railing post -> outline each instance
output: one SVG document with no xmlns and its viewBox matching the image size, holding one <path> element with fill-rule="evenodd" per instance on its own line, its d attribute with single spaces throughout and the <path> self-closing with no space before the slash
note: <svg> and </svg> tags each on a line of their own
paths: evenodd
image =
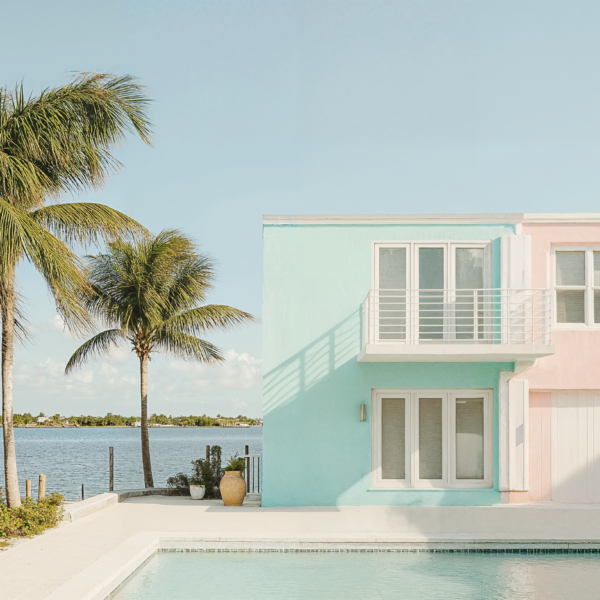
<svg viewBox="0 0 600 600">
<path fill-rule="evenodd" d="M 249 446 L 245 444 L 245 448 L 246 476 L 246 493 L 250 493 L 250 485 L 249 460 L 250 460 L 248 456 L 249 454 Z"/>
<path fill-rule="evenodd" d="M 109 446 L 109 490 L 110 492 L 114 491 L 114 448 Z"/>
<path fill-rule="evenodd" d="M 206 457 L 206 461 L 209 462 L 210 462 L 210 445 L 206 445 L 205 455 Z"/>
</svg>

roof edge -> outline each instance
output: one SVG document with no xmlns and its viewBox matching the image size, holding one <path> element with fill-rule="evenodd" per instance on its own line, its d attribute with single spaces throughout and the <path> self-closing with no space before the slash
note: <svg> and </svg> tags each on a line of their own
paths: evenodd
<svg viewBox="0 0 600 600">
<path fill-rule="evenodd" d="M 459 224 L 515 224 L 523 222 L 524 213 L 479 213 L 477 214 L 408 214 L 404 215 L 384 214 L 356 214 L 352 215 L 334 214 L 317 215 L 313 214 L 299 215 L 263 215 L 263 225 L 348 225 L 369 224 L 373 225 L 384 224 L 446 224 L 450 223 Z"/>
</svg>

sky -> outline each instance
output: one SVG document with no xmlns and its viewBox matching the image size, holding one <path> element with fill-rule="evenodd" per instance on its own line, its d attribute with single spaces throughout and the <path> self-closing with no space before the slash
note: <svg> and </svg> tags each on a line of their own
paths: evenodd
<svg viewBox="0 0 600 600">
<path fill-rule="evenodd" d="M 0 86 L 22 81 L 30 92 L 66 83 L 73 72 L 92 71 L 137 75 L 154 101 L 150 113 L 155 129 L 152 149 L 134 138 L 115 153 L 125 168 L 102 190 L 77 199 L 105 203 L 132 216 L 153 232 L 177 227 L 193 237 L 218 263 L 218 283 L 209 301 L 227 304 L 262 316 L 262 214 L 334 213 L 599 212 L 600 178 L 600 5 L 597 1 L 401 0 L 143 0 L 23 0 L 4 5 Z M 18 272 L 18 285 L 25 296 L 34 342 L 17 350 L 15 364 L 15 411 L 51 414 L 139 414 L 139 365 L 129 350 L 88 366 L 70 378 L 63 376 L 64 364 L 82 341 L 65 333 L 41 278 L 26 264 Z M 149 405 L 151 413 L 261 416 L 261 325 L 209 337 L 227 353 L 227 365 L 209 368 L 158 356 L 149 365 Z"/>
</svg>

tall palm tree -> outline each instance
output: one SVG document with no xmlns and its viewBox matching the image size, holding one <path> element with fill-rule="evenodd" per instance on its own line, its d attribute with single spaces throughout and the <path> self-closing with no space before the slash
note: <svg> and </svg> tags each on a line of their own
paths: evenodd
<svg viewBox="0 0 600 600">
<path fill-rule="evenodd" d="M 141 392 L 141 443 L 145 487 L 154 487 L 149 447 L 147 401 L 148 362 L 155 351 L 206 364 L 216 364 L 224 360 L 219 348 L 197 336 L 216 329 L 226 330 L 235 325 L 255 320 L 252 315 L 229 306 L 203 304 L 214 282 L 214 265 L 210 258 L 199 253 L 193 242 L 179 231 L 162 231 L 155 237 L 139 238 L 133 242 L 121 241 L 110 243 L 106 253 L 89 257 L 88 276 L 91 292 L 83 297 L 90 316 L 109 328 L 88 340 L 71 357 L 65 369 L 66 375 L 90 359 L 108 355 L 117 346 L 128 343 L 139 359 Z"/>
<path fill-rule="evenodd" d="M 81 74 L 66 85 L 44 90 L 37 96 L 25 96 L 22 84 L 13 91 L 0 87 L 0 313 L 2 320 L 2 401 L 6 497 L 9 506 L 20 506 L 13 426 L 13 363 L 15 335 L 23 334 L 24 329 L 19 319 L 18 296 L 15 291 L 16 267 L 25 260 L 31 263 L 44 278 L 55 300 L 57 308 L 69 329 L 79 330 L 89 325 L 89 318 L 81 302 L 81 289 L 88 285 L 71 245 L 93 243 L 141 231 L 141 226 L 127 216 L 104 205 L 93 203 L 58 203 L 62 195 L 102 187 L 110 173 L 121 166 L 110 152 L 132 131 L 148 144 L 151 126 L 146 115 L 149 100 L 135 78 L 96 74 Z"/>
</svg>

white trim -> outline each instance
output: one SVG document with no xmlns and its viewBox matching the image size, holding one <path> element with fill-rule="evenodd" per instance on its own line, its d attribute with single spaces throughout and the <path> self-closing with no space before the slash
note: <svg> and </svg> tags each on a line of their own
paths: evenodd
<svg viewBox="0 0 600 600">
<path fill-rule="evenodd" d="M 447 343 L 433 344 L 413 344 L 380 342 L 364 345 L 357 355 L 357 362 L 500 362 L 533 361 L 555 353 L 555 347 L 551 345 L 505 344 L 451 344 Z"/>
<path fill-rule="evenodd" d="M 509 442 L 508 438 L 509 416 L 509 381 L 513 375 L 511 371 L 500 371 L 499 394 L 499 491 L 504 492 L 509 492 Z"/>
<path fill-rule="evenodd" d="M 594 286 L 594 273 L 593 256 L 594 252 L 600 252 L 600 245 L 595 244 L 581 245 L 568 245 L 558 244 L 551 246 L 550 257 L 551 288 L 552 308 L 552 328 L 558 330 L 600 330 L 600 323 L 594 323 L 594 291 L 600 289 L 600 286 Z M 556 281 L 556 252 L 584 252 L 584 285 L 574 286 L 557 286 Z M 557 290 L 577 290 L 584 291 L 584 323 L 559 323 L 557 320 Z"/>
<path fill-rule="evenodd" d="M 371 400 L 372 459 L 371 490 L 392 490 L 415 489 L 427 490 L 438 489 L 488 489 L 493 487 L 494 433 L 493 423 L 494 413 L 493 390 L 485 389 L 386 389 L 372 389 Z M 484 398 L 484 478 L 480 480 L 458 480 L 455 476 L 456 437 L 455 432 L 456 398 Z M 419 398 L 441 398 L 443 410 L 443 475 L 441 480 L 420 480 L 418 476 L 419 428 Z M 405 480 L 383 480 L 381 476 L 382 452 L 382 421 L 381 402 L 383 398 L 405 398 L 405 408 L 406 443 L 405 452 Z"/>
<path fill-rule="evenodd" d="M 564 223 L 600 223 L 600 213 L 525 213 L 523 216 L 523 223 L 536 223 L 541 224 Z"/>
<path fill-rule="evenodd" d="M 352 215 L 332 214 L 317 215 L 313 214 L 275 215 L 276 214 L 263 215 L 263 225 L 350 225 L 363 224 L 367 225 L 388 224 L 486 224 L 499 224 L 516 225 L 523 221 L 523 213 L 503 213 L 445 214 L 407 214 L 403 215 L 385 214 L 356 214 Z"/>
<path fill-rule="evenodd" d="M 347 215 L 339 214 L 324 214 L 320 215 L 310 214 L 303 215 L 297 214 L 283 215 L 271 214 L 263 215 L 263 225 L 315 225 L 378 224 L 498 224 L 516 225 L 516 234 L 521 234 L 519 230 L 522 224 L 583 223 L 600 223 L 600 213 L 495 213 L 445 214 L 436 213 L 434 214 L 351 214 Z"/>
</svg>

